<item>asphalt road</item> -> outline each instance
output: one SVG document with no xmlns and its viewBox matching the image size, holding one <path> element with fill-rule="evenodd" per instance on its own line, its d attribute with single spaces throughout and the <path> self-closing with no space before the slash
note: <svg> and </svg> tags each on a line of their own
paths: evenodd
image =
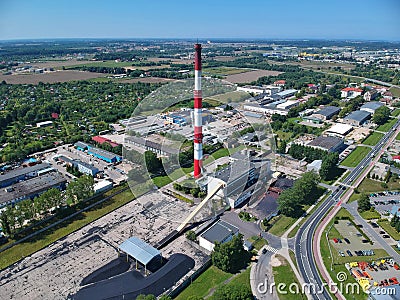
<svg viewBox="0 0 400 300">
<path fill-rule="evenodd" d="M 296 259 L 298 263 L 300 273 L 306 284 L 314 285 L 318 292 L 323 286 L 323 281 L 320 276 L 316 265 L 313 250 L 313 237 L 316 229 L 319 223 L 328 211 L 337 203 L 340 205 L 340 198 L 344 191 L 341 185 L 321 204 L 300 228 L 296 237 L 295 244 L 295 249 Z M 354 168 L 348 176 L 342 181 L 343 185 L 351 185 L 362 172 L 364 168 L 370 164 L 374 158 L 387 142 L 397 128 L 400 123 L 399 119 L 391 130 L 385 134 L 385 135 L 377 145 L 373 147 L 371 152 L 360 162 L 358 166 Z M 324 286 L 322 293 L 316 293 L 312 295 L 312 299 L 332 299 L 325 287 Z"/>
</svg>

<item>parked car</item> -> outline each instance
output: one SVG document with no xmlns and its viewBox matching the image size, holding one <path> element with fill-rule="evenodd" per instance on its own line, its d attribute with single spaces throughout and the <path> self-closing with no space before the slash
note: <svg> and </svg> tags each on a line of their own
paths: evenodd
<svg viewBox="0 0 400 300">
<path fill-rule="evenodd" d="M 350 250 L 346 250 L 346 252 L 348 255 L 348 256 L 352 257 L 353 255 Z"/>
<path fill-rule="evenodd" d="M 384 237 L 382 238 L 390 238 L 390 236 L 386 234 L 382 236 Z"/>
<path fill-rule="evenodd" d="M 340 256 L 344 257 L 345 255 L 343 251 L 339 251 Z"/>
<path fill-rule="evenodd" d="M 333 239 L 334 243 L 338 243 L 338 239 L 334 238 Z"/>
<path fill-rule="evenodd" d="M 379 225 L 374 222 L 371 222 L 371 226 L 374 228 L 379 228 Z"/>
<path fill-rule="evenodd" d="M 348 238 L 344 238 L 344 241 L 348 244 L 350 244 L 350 242 Z"/>
<path fill-rule="evenodd" d="M 381 234 L 386 234 L 386 232 L 381 230 L 381 231 L 378 232 Z"/>
</svg>

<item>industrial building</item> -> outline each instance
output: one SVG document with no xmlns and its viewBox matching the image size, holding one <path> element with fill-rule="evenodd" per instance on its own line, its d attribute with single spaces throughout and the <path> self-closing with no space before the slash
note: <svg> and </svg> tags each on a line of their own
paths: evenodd
<svg viewBox="0 0 400 300">
<path fill-rule="evenodd" d="M 110 139 L 99 136 L 96 136 L 92 137 L 92 140 L 96 142 L 101 145 L 102 144 L 107 143 L 113 147 L 113 148 L 119 146 L 119 144 L 110 140 Z"/>
<path fill-rule="evenodd" d="M 28 167 L 20 168 L 12 170 L 0 175 L 0 188 L 9 186 L 22 180 L 22 181 L 25 180 L 38 176 L 38 172 L 43 171 L 41 170 L 51 169 L 51 168 L 50 164 L 46 163 L 40 163 L 42 164 L 38 164 Z"/>
<path fill-rule="evenodd" d="M 39 128 L 51 126 L 53 125 L 53 121 L 45 121 L 41 122 L 38 122 L 36 125 L 37 128 Z"/>
<path fill-rule="evenodd" d="M 95 183 L 93 187 L 94 191 L 95 194 L 103 192 L 108 190 L 112 188 L 113 187 L 113 183 L 109 181 L 105 180 L 103 180 L 96 183 Z"/>
<path fill-rule="evenodd" d="M 326 134 L 332 136 L 336 136 L 342 138 L 352 131 L 353 129 L 354 128 L 350 125 L 346 124 L 337 123 L 330 128 L 325 131 Z"/>
<path fill-rule="evenodd" d="M 341 152 L 345 147 L 343 139 L 337 138 L 339 137 L 329 136 L 319 136 L 307 144 L 307 146 L 320 149 L 325 150 L 329 152 Z"/>
<path fill-rule="evenodd" d="M 339 107 L 333 106 L 327 106 L 315 113 L 313 116 L 320 119 L 324 121 L 329 120 L 334 116 L 338 114 L 339 113 L 341 109 Z"/>
<path fill-rule="evenodd" d="M 61 155 L 54 158 L 56 160 L 58 159 L 65 162 L 67 164 L 71 166 L 73 166 L 77 168 L 79 172 L 83 173 L 84 174 L 89 175 L 94 177 L 98 172 L 99 174 L 99 169 L 85 162 L 83 162 L 79 160 L 74 160 L 69 158 L 62 155 Z"/>
<path fill-rule="evenodd" d="M 219 170 L 212 176 L 208 177 L 209 181 L 207 187 L 209 193 L 219 184 L 224 184 L 224 188 L 219 191 L 216 195 L 228 202 L 231 208 L 235 208 L 242 204 L 246 201 L 250 199 L 253 194 L 261 187 L 256 184 L 258 182 L 266 182 L 270 167 L 270 161 L 259 161 L 255 162 L 248 160 L 237 160 L 231 163 L 223 169 Z"/>
<path fill-rule="evenodd" d="M 239 229 L 235 226 L 224 221 L 220 220 L 215 223 L 209 228 L 199 236 L 198 241 L 199 239 L 199 245 L 205 249 L 211 252 L 213 251 L 216 242 L 221 243 L 225 243 L 231 241 L 234 236 L 238 235 Z"/>
<path fill-rule="evenodd" d="M 380 102 L 374 101 L 370 102 L 368 102 L 362 105 L 360 109 L 361 111 L 365 111 L 368 112 L 373 115 L 377 109 L 383 106 L 384 106 L 384 104 Z"/>
<path fill-rule="evenodd" d="M 286 101 L 283 103 L 279 104 L 276 106 L 278 109 L 289 110 L 291 108 L 299 105 L 299 101 L 297 100 L 288 100 L 290 101 Z"/>
<path fill-rule="evenodd" d="M 295 95 L 298 91 L 298 90 L 293 89 L 290 89 L 286 90 L 276 93 L 277 96 L 283 99 L 288 98 Z"/>
<path fill-rule="evenodd" d="M 371 113 L 366 111 L 356 110 L 358 111 L 354 111 L 345 117 L 343 120 L 344 123 L 356 126 L 359 126 L 363 124 L 368 120 L 370 119 L 371 115 Z"/>
<path fill-rule="evenodd" d="M 177 155 L 179 152 L 179 150 L 174 148 L 169 147 L 162 144 L 157 143 L 140 137 L 132 136 L 130 136 L 125 138 L 125 143 L 134 145 L 162 156 L 167 156 L 169 157 L 173 155 Z"/>
<path fill-rule="evenodd" d="M 120 161 L 122 161 L 122 157 L 120 156 L 105 150 L 97 148 L 89 144 L 81 142 L 76 142 L 74 145 L 77 149 L 81 151 L 86 151 L 87 149 L 87 153 L 94 156 L 95 157 L 105 161 L 109 163 L 116 163 Z"/>
<path fill-rule="evenodd" d="M 286 115 L 288 114 L 288 110 L 279 109 L 275 107 L 270 106 L 266 106 L 257 104 L 253 104 L 252 103 L 248 104 L 245 104 L 243 107 L 244 110 L 248 111 L 261 113 L 267 115 L 277 114 L 282 115 Z"/>
<path fill-rule="evenodd" d="M 0 208 L 1 208 L 7 205 L 14 204 L 27 199 L 32 199 L 37 196 L 51 188 L 57 188 L 63 190 L 65 187 L 67 181 L 60 173 L 56 172 L 51 172 L 46 174 L 23 181 L 14 184 L 6 188 L 0 190 Z"/>
</svg>

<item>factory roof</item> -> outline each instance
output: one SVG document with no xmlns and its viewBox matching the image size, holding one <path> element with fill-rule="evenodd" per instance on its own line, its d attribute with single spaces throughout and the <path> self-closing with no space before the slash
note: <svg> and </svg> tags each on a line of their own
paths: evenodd
<svg viewBox="0 0 400 300">
<path fill-rule="evenodd" d="M 345 135 L 353 129 L 354 128 L 350 125 L 346 124 L 337 123 L 327 130 L 326 131 L 326 132 L 339 134 L 341 135 Z"/>
<path fill-rule="evenodd" d="M 75 147 L 84 149 L 89 147 L 90 145 L 86 143 L 79 141 L 74 144 Z"/>
<path fill-rule="evenodd" d="M 80 165 L 84 167 L 93 171 L 97 172 L 100 170 L 96 167 L 95 167 L 88 163 L 78 160 L 74 160 L 73 163 L 77 165 Z"/>
<path fill-rule="evenodd" d="M 116 157 L 118 157 L 120 156 L 113 153 L 109 152 L 105 150 L 94 147 L 90 147 L 89 151 L 88 152 L 89 154 L 93 154 L 101 156 L 105 158 L 112 159 Z"/>
<path fill-rule="evenodd" d="M 343 141 L 343 140 L 339 138 L 331 136 L 326 137 L 324 136 L 319 136 L 312 141 L 308 143 L 308 146 L 310 146 L 322 148 L 328 150 L 344 142 Z"/>
<path fill-rule="evenodd" d="M 144 265 L 146 265 L 154 258 L 160 255 L 162 253 L 161 252 L 144 241 L 140 239 L 135 237 L 132 237 L 120 244 L 118 248 L 134 258 Z"/>
<path fill-rule="evenodd" d="M 374 111 L 380 107 L 384 106 L 384 104 L 380 102 L 374 101 L 370 102 L 368 102 L 361 106 L 361 110 L 365 109 L 369 109 L 374 110 Z"/>
<path fill-rule="evenodd" d="M 333 106 L 327 106 L 315 113 L 318 114 L 319 114 L 329 118 L 330 117 L 340 112 L 341 109 L 339 107 Z"/>
<path fill-rule="evenodd" d="M 50 167 L 50 164 L 46 163 L 40 163 L 42 164 L 37 164 L 33 166 L 15 169 L 6 173 L 2 175 L 0 175 L 0 182 L 6 181 L 16 177 L 22 176 L 29 173 L 34 172 L 41 170 L 46 169 Z"/>
<path fill-rule="evenodd" d="M 157 143 L 140 137 L 132 136 L 130 136 L 125 138 L 125 141 L 129 143 L 133 143 L 152 148 L 162 151 L 166 153 L 173 154 L 178 154 L 179 152 L 179 150 L 174 148 L 171 148 L 162 144 Z"/>
<path fill-rule="evenodd" d="M 345 117 L 345 119 L 358 121 L 360 122 L 364 121 L 369 118 L 371 114 L 369 112 L 365 111 L 357 110 L 358 111 L 354 111 Z"/>
<path fill-rule="evenodd" d="M 239 229 L 235 226 L 224 221 L 220 220 L 214 224 L 208 229 L 203 233 L 200 236 L 208 241 L 213 243 L 218 242 L 222 242 L 228 238 L 229 236 L 233 236 L 239 232 Z"/>
<path fill-rule="evenodd" d="M 215 173 L 215 177 L 225 182 L 230 182 L 244 175 L 244 174 L 248 174 L 248 171 L 252 168 L 254 168 L 254 164 L 250 162 L 248 161 L 250 160 L 237 160 L 230 164 L 226 167 L 220 170 L 219 170 Z"/>
<path fill-rule="evenodd" d="M 16 200 L 22 198 L 26 198 L 39 193 L 52 187 L 66 182 L 66 180 L 60 173 L 56 172 L 52 172 L 43 175 L 14 184 L 7 188 L 8 192 L 6 189 L 0 189 L 0 203 Z"/>
<path fill-rule="evenodd" d="M 292 94 L 296 93 L 299 90 L 293 89 L 287 89 L 289 90 L 285 90 L 277 93 L 275 94 L 281 97 L 285 97 Z"/>
</svg>

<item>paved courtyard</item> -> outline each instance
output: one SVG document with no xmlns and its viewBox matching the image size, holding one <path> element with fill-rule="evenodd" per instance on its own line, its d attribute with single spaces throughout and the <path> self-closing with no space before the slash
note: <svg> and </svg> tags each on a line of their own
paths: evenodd
<svg viewBox="0 0 400 300">
<path fill-rule="evenodd" d="M 20 262 L 0 272 L 0 299 L 66 299 L 69 295 L 74 294 L 78 291 L 81 281 L 92 272 L 114 259 L 118 256 L 117 249 L 118 245 L 131 236 L 136 236 L 154 245 L 174 230 L 179 224 L 169 221 L 173 216 L 175 220 L 182 220 L 181 214 L 193 209 L 187 204 L 165 196 L 163 209 L 144 212 L 143 207 L 138 201 L 133 201 L 126 205 L 26 258 Z M 167 258 L 174 253 L 184 253 L 195 259 L 195 270 L 199 267 L 206 258 L 205 254 L 189 244 L 183 235 L 161 250 L 163 256 Z M 149 200 L 160 199 L 158 193 L 144 196 Z M 159 212 L 167 212 L 169 216 L 157 217 Z"/>
</svg>

